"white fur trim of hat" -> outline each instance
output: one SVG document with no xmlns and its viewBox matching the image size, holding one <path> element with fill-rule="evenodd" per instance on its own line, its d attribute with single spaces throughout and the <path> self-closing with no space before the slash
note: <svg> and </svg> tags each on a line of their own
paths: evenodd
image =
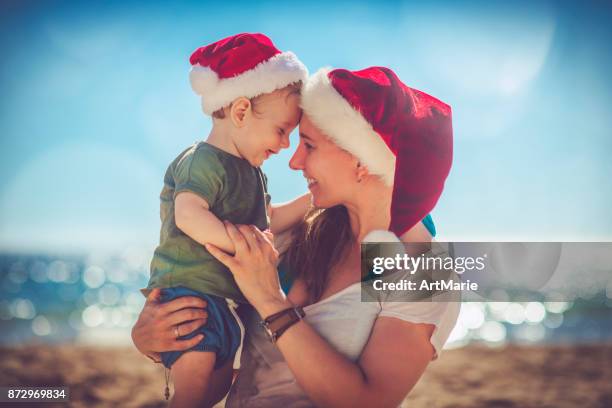
<svg viewBox="0 0 612 408">
<path fill-rule="evenodd" d="M 380 176 L 387 185 L 393 186 L 395 167 L 395 156 L 369 122 L 338 93 L 331 83 L 328 77 L 329 68 L 323 68 L 310 77 L 302 89 L 301 107 L 316 126 L 340 147 L 354 155 L 364 165 L 368 168 L 369 173 Z"/>
<path fill-rule="evenodd" d="M 306 82 L 308 70 L 293 52 L 282 52 L 257 65 L 252 69 L 232 78 L 219 78 L 216 72 L 209 68 L 198 65 L 192 66 L 190 73 L 190 80 L 193 91 L 202 97 L 202 108 L 205 114 L 210 115 L 217 110 L 227 106 L 237 98 L 243 96 L 249 98 L 253 98 L 262 94 L 269 93 L 299 81 Z"/>
</svg>

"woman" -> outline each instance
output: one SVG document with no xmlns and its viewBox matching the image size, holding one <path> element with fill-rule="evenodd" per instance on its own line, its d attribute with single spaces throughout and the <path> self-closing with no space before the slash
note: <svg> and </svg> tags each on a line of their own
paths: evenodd
<svg viewBox="0 0 612 408">
<path fill-rule="evenodd" d="M 286 296 L 281 289 L 275 264 L 278 256 L 267 235 L 250 226 L 225 226 L 236 247 L 236 256 L 230 256 L 213 247 L 208 250 L 231 269 L 238 285 L 252 306 L 242 311 L 246 332 L 240 371 L 227 399 L 227 406 L 397 406 L 417 382 L 430 361 L 436 358 L 456 321 L 459 305 L 455 303 L 420 303 L 362 302 L 360 294 L 360 244 L 371 231 L 390 229 L 405 242 L 430 242 L 431 236 L 420 222 L 437 202 L 451 165 L 452 143 L 450 107 L 430 96 L 407 87 L 387 68 L 374 67 L 354 72 L 344 70 L 320 71 L 309 80 L 302 92 L 303 119 L 300 123 L 300 143 L 289 164 L 292 169 L 302 171 L 308 182 L 315 210 L 295 232 L 283 259 L 284 280 L 293 283 Z M 205 314 L 195 308 L 203 306 L 194 299 L 161 306 L 153 301 L 148 301 L 133 331 L 134 343 L 144 353 L 150 355 L 162 350 L 191 347 L 189 341 L 176 339 L 175 330 L 184 335 L 200 325 Z M 283 327 L 276 326 L 276 344 L 270 342 L 259 321 L 279 314 L 284 317 Z M 275 319 L 267 319 L 269 328 L 274 326 Z"/>
</svg>

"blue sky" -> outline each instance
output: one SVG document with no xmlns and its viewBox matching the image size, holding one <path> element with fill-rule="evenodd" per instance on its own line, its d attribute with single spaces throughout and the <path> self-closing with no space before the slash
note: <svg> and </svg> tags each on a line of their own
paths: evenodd
<svg viewBox="0 0 612 408">
<path fill-rule="evenodd" d="M 264 32 L 282 49 L 295 51 L 312 72 L 323 66 L 357 69 L 372 65 L 390 66 L 406 84 L 429 93 L 453 105 L 456 156 L 447 187 L 433 214 L 442 240 L 513 240 L 554 241 L 611 240 L 612 218 L 608 212 L 612 201 L 612 116 L 608 112 L 612 102 L 609 6 L 539 2 L 437 2 L 424 5 L 409 3 L 325 3 L 316 1 L 298 5 L 265 3 L 140 2 L 9 2 L 0 5 L 0 44 L 4 53 L 0 73 L 0 174 L 0 249 L 19 251 L 105 249 L 155 245 L 159 233 L 158 196 L 167 164 L 187 145 L 206 136 L 211 127 L 188 83 L 189 55 L 197 47 L 238 32 Z M 284 201 L 306 190 L 301 174 L 288 169 L 287 162 L 298 140 L 294 131 L 291 148 L 265 164 L 274 201 Z"/>
</svg>

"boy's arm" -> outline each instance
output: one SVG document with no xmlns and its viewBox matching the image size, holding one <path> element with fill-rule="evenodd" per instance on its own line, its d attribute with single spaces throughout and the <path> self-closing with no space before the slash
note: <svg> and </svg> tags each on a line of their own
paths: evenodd
<svg viewBox="0 0 612 408">
<path fill-rule="evenodd" d="M 232 253 L 236 252 L 234 246 L 225 229 L 223 222 L 218 219 L 213 213 L 209 211 L 209 206 L 206 200 L 194 193 L 187 191 L 182 191 L 175 198 L 175 222 L 177 227 L 187 235 L 197 242 L 203 245 L 207 243 L 213 244 L 227 252 Z"/>
<path fill-rule="evenodd" d="M 281 204 L 272 205 L 270 213 L 270 228 L 273 234 L 279 234 L 287 230 L 292 227 L 301 220 L 302 220 L 311 205 L 311 193 L 307 193 L 289 202 Z"/>
</svg>

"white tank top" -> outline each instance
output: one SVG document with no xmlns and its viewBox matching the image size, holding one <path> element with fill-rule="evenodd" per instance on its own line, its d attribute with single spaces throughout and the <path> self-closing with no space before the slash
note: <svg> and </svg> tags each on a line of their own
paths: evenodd
<svg viewBox="0 0 612 408">
<path fill-rule="evenodd" d="M 444 345 L 456 323 L 460 307 L 460 302 L 361 302 L 360 282 L 358 282 L 319 302 L 304 307 L 306 321 L 337 350 L 353 361 L 358 359 L 368 340 L 376 319 L 380 317 L 393 317 L 409 322 L 434 324 L 435 328 L 430 340 L 435 350 L 434 360 L 439 356 Z M 313 407 L 314 405 L 298 384 L 279 350 L 272 344 L 259 324 L 261 318 L 251 306 L 245 305 L 238 312 L 246 328 L 246 334 L 242 351 L 240 371 L 231 389 L 226 401 L 226 407 L 296 407 Z"/>
</svg>

